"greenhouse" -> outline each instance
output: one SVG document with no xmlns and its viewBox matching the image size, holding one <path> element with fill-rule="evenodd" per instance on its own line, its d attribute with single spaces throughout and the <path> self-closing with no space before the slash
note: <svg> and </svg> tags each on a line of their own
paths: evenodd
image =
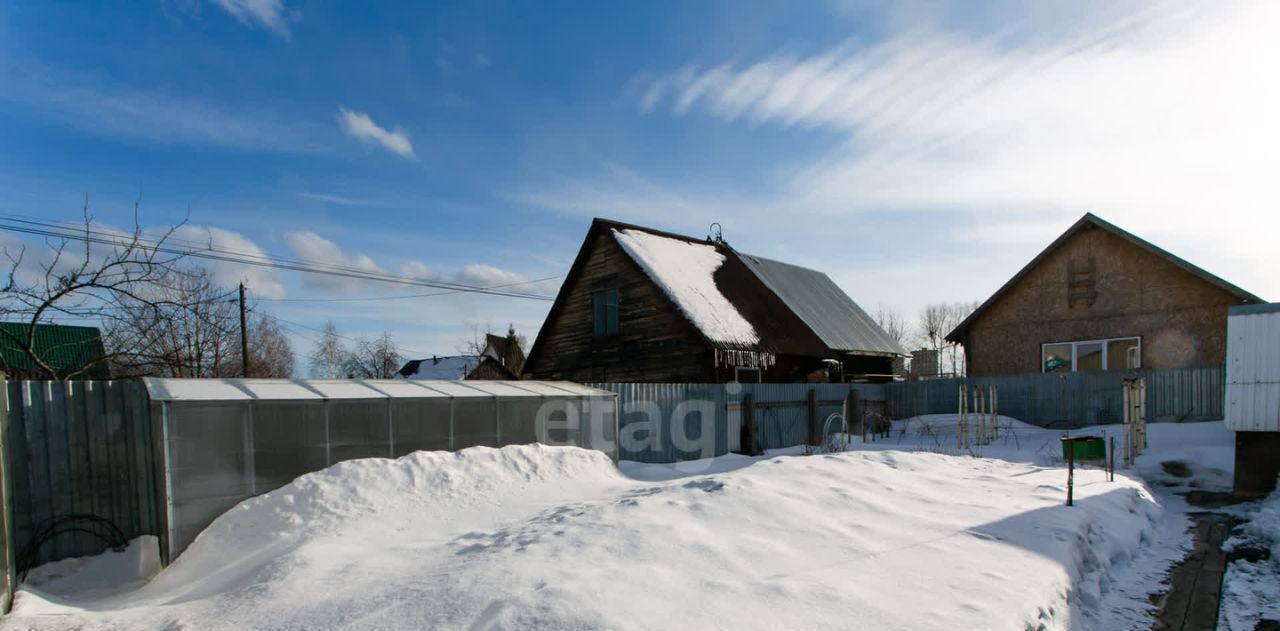
<svg viewBox="0 0 1280 631">
<path fill-rule="evenodd" d="M 346 460 L 373 457 L 396 458 L 418 450 L 460 450 L 469 447 L 537 443 L 599 449 L 618 459 L 616 394 L 566 382 L 232 379 L 151 379 L 146 379 L 161 471 L 161 512 L 165 520 L 162 548 L 171 562 L 217 516 L 247 498 L 279 488 L 300 475 Z"/>
</svg>

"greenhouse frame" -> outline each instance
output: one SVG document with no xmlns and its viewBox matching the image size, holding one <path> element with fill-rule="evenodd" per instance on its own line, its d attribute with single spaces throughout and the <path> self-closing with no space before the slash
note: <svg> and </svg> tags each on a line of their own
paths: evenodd
<svg viewBox="0 0 1280 631">
<path fill-rule="evenodd" d="M 567 382 L 513 381 L 467 381 L 231 379 L 146 379 L 161 479 L 158 490 L 163 523 L 162 552 L 170 563 L 220 514 L 248 498 L 277 489 L 299 476 L 347 460 L 372 457 L 395 458 L 420 450 L 456 451 L 470 447 L 538 443 L 601 450 L 617 460 L 618 414 L 615 394 Z"/>
</svg>

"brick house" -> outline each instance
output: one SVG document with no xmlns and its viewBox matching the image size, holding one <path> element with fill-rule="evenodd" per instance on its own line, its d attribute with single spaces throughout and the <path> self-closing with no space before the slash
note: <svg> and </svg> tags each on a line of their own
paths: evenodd
<svg viewBox="0 0 1280 631">
<path fill-rule="evenodd" d="M 1258 297 L 1094 215 L 1087 213 L 992 295 L 945 338 L 963 345 L 971 377 L 1043 372 L 1093 371 L 1138 368 L 1160 369 L 1217 364 L 1225 362 L 1227 310 L 1232 306 L 1265 302 Z"/>
</svg>

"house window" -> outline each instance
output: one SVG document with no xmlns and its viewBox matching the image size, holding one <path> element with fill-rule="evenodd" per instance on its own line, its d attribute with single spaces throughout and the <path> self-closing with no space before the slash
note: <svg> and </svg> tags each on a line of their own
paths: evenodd
<svg viewBox="0 0 1280 631">
<path fill-rule="evenodd" d="M 1111 370 L 1134 369 L 1141 367 L 1141 339 L 1135 337 L 1042 344 L 1042 372 L 1087 372 Z"/>
<path fill-rule="evenodd" d="M 748 368 L 736 367 L 735 372 L 734 381 L 740 383 L 761 383 L 761 371 L 757 368 Z"/>
<path fill-rule="evenodd" d="M 592 292 L 594 336 L 598 338 L 610 337 L 618 334 L 618 293 L 616 289 Z"/>
</svg>

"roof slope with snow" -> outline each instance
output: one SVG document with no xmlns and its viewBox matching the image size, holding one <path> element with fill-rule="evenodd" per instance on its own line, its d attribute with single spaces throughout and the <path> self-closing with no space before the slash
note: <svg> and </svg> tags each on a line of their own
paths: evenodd
<svg viewBox="0 0 1280 631">
<path fill-rule="evenodd" d="M 436 357 L 409 361 L 398 371 L 397 375 L 404 378 L 414 380 L 462 380 L 481 363 L 483 357 L 478 355 Z"/>
<path fill-rule="evenodd" d="M 701 332 L 712 342 L 738 346 L 752 346 L 761 341 L 755 329 L 721 291 L 714 278 L 715 272 L 725 263 L 726 257 L 712 244 L 680 240 L 633 229 L 614 229 L 613 233 L 618 243 Z"/>
<path fill-rule="evenodd" d="M 740 254 L 741 260 L 829 347 L 835 350 L 892 354 L 907 354 L 906 350 L 886 334 L 880 326 L 825 274 L 819 271 L 751 255 Z"/>
</svg>

